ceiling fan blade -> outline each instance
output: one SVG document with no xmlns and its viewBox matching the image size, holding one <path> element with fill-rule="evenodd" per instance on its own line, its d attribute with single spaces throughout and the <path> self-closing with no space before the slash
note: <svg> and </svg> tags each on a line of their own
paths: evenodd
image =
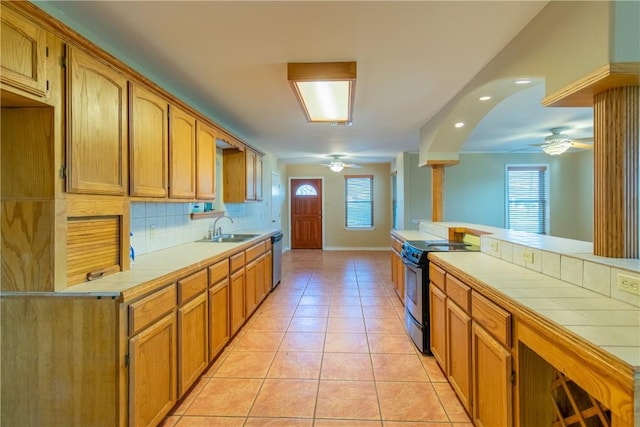
<svg viewBox="0 0 640 427">
<path fill-rule="evenodd" d="M 571 146 L 575 148 L 586 149 L 593 149 L 593 145 L 588 143 L 576 142 L 576 140 L 572 140 L 574 141 L 571 141 Z"/>
<path fill-rule="evenodd" d="M 344 167 L 353 168 L 361 168 L 361 166 L 360 165 L 352 164 L 344 164 Z"/>
</svg>

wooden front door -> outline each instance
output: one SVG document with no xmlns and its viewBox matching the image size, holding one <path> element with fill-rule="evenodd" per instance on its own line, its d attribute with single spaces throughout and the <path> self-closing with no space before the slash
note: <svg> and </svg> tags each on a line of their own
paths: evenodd
<svg viewBox="0 0 640 427">
<path fill-rule="evenodd" d="M 292 179 L 291 184 L 291 222 L 292 226 L 291 237 L 291 245 L 292 249 L 322 249 L 322 179 Z"/>
</svg>

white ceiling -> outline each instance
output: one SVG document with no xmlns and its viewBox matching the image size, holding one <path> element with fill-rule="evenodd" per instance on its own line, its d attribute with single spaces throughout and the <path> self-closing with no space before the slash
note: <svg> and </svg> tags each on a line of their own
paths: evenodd
<svg viewBox="0 0 640 427">
<path fill-rule="evenodd" d="M 282 1 L 54 1 L 43 6 L 58 17 L 163 87 L 170 87 L 174 93 L 255 147 L 267 151 L 287 163 L 316 162 L 330 154 L 346 153 L 350 162 L 387 162 L 403 151 L 418 152 L 420 129 L 486 65 L 545 5 L 548 1 Z M 579 122 L 581 127 L 592 120 L 592 109 L 566 109 L 562 112 L 541 108 L 540 103 L 544 90 L 538 86 L 520 92 L 501 103 L 476 127 L 463 147 L 463 151 L 513 151 L 541 141 L 548 128 Z M 307 123 L 287 82 L 285 65 L 290 62 L 353 61 L 357 61 L 358 70 L 353 125 L 333 127 L 329 125 Z M 72 24 L 80 22 L 84 29 Z"/>
</svg>

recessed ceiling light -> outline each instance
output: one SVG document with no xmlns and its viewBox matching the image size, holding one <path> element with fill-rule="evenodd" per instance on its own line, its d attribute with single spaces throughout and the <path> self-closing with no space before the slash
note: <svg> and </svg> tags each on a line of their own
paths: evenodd
<svg viewBox="0 0 640 427">
<path fill-rule="evenodd" d="M 489 96 L 482 96 L 478 99 L 481 101 L 487 101 L 491 99 L 493 97 Z"/>
<path fill-rule="evenodd" d="M 515 84 L 527 84 L 531 83 L 531 80 L 523 79 L 521 80 L 519 80 L 515 81 Z"/>
<path fill-rule="evenodd" d="M 458 122 L 453 125 L 457 128 L 460 128 L 464 126 L 464 122 Z"/>
</svg>

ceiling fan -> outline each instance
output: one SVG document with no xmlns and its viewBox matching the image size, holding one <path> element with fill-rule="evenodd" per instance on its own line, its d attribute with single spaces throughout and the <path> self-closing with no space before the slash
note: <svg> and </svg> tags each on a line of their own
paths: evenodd
<svg viewBox="0 0 640 427">
<path fill-rule="evenodd" d="M 540 147 L 545 153 L 552 155 L 560 155 L 570 148 L 587 149 L 592 149 L 593 137 L 575 139 L 571 139 L 566 135 L 561 133 L 569 128 L 563 127 L 550 128 L 551 135 L 546 136 L 544 139 L 544 143 L 536 144 L 530 144 L 530 146 Z"/>
<path fill-rule="evenodd" d="M 347 163 L 343 162 L 341 159 L 344 155 L 333 155 L 329 156 L 332 160 L 327 164 L 321 164 L 321 166 L 330 168 L 334 172 L 339 172 L 346 168 L 361 168 L 361 166 L 355 164 Z"/>
</svg>

